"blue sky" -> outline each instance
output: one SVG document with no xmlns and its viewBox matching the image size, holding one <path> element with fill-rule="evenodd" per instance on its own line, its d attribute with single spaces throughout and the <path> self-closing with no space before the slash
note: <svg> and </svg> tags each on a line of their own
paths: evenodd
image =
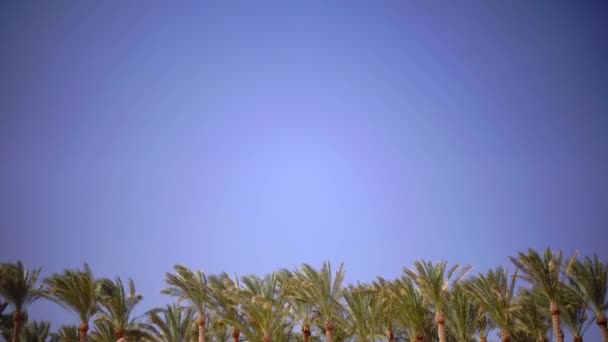
<svg viewBox="0 0 608 342">
<path fill-rule="evenodd" d="M 605 232 L 608 220 L 608 45 L 605 2 L 533 2 L 346 1 L 260 2 L 32 2 L 0 4 L 0 205 L 0 226 L 4 235 L 0 260 L 22 259 L 28 266 L 43 266 L 44 276 L 88 261 L 97 275 L 131 277 L 145 297 L 141 310 L 169 301 L 158 293 L 163 286 L 163 274 L 177 262 L 212 273 L 260 274 L 306 262 L 318 265 L 325 259 L 345 262 L 348 281 L 396 276 L 418 258 L 473 264 L 478 272 L 508 262 L 508 257 L 529 247 L 551 247 L 607 257 Z M 73 319 L 59 307 L 43 302 L 32 306 L 32 316 L 63 323 Z M 588 336 L 598 336 L 594 324 Z"/>
</svg>

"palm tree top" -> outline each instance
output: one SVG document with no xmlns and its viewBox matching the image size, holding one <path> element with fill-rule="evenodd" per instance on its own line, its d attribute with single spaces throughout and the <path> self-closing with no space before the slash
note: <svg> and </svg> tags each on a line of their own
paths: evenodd
<svg viewBox="0 0 608 342">
<path fill-rule="evenodd" d="M 101 320 L 109 322 L 113 325 L 116 330 L 120 329 L 123 333 L 133 325 L 135 324 L 135 320 L 131 316 L 134 309 L 143 299 L 142 295 L 136 292 L 134 281 L 130 277 L 128 281 L 128 293 L 121 279 L 118 277 L 113 281 L 106 279 L 100 280 L 100 296 L 99 300 L 101 305 L 101 314 L 97 317 Z"/>
<path fill-rule="evenodd" d="M 448 262 L 443 260 L 439 262 L 426 261 L 424 260 L 414 262 L 415 269 L 408 268 L 404 268 L 404 273 L 414 281 L 418 286 L 421 292 L 428 302 L 438 311 L 443 311 L 445 308 L 445 294 L 451 282 L 456 283 L 460 281 L 468 272 L 472 267 L 470 264 L 461 268 L 459 264 L 455 264 L 448 268 Z"/>
<path fill-rule="evenodd" d="M 519 252 L 517 257 L 510 257 L 511 262 L 522 272 L 519 277 L 532 284 L 540 288 L 549 300 L 556 302 L 559 295 L 559 289 L 562 282 L 562 275 L 565 269 L 569 269 L 576 259 L 577 253 L 574 253 L 564 266 L 562 251 L 552 251 L 549 247 L 544 250 L 542 255 L 535 250 L 531 248 L 526 252 Z"/>
<path fill-rule="evenodd" d="M 605 316 L 605 312 L 608 308 L 608 262 L 604 263 L 595 254 L 593 258 L 587 257 L 580 261 L 574 262 L 567 272 L 573 283 L 578 289 L 582 295 L 588 302 L 595 314 L 597 319 L 601 319 Z"/>
<path fill-rule="evenodd" d="M 23 331 L 20 336 L 20 342 L 42 342 L 46 341 L 50 331 L 50 326 L 51 326 L 50 322 L 44 321 L 30 321 L 23 327 Z"/>
<path fill-rule="evenodd" d="M 77 315 L 81 322 L 88 322 L 98 310 L 98 303 L 100 286 L 100 282 L 94 278 L 92 271 L 88 264 L 84 263 L 82 270 L 78 269 L 67 269 L 62 273 L 56 273 L 44 280 L 44 283 L 48 287 L 44 296 Z"/>
<path fill-rule="evenodd" d="M 195 310 L 190 307 L 182 307 L 177 304 L 169 304 L 162 308 L 156 308 L 149 311 L 147 313 L 149 323 L 143 324 L 146 330 L 150 332 L 158 341 L 171 342 L 185 342 L 190 340 L 194 332 L 193 327 Z"/>
<path fill-rule="evenodd" d="M 515 326 L 515 330 L 517 333 L 525 335 L 532 339 L 540 340 L 541 338 L 545 338 L 550 327 L 550 318 L 549 314 L 546 310 L 546 299 L 536 288 L 530 289 L 520 288 L 520 289 L 517 299 L 517 310 L 513 313 L 518 320 Z"/>
<path fill-rule="evenodd" d="M 588 303 L 577 287 L 564 285 L 560 292 L 561 319 L 563 323 L 572 336 L 581 338 L 589 326 L 593 321 L 588 319 Z"/>
<path fill-rule="evenodd" d="M 205 274 L 200 270 L 193 271 L 182 265 L 178 264 L 174 266 L 175 273 L 165 273 L 165 281 L 168 287 L 162 290 L 162 293 L 178 298 L 178 300 L 183 300 L 188 301 L 193 305 L 200 316 L 204 316 L 208 305 L 211 299 L 210 296 L 210 290 L 208 284 L 208 280 Z"/>
<path fill-rule="evenodd" d="M 74 342 L 78 341 L 78 327 L 74 325 L 62 325 L 55 333 L 51 333 L 51 342 Z"/>
<path fill-rule="evenodd" d="M 40 274 L 41 268 L 29 270 L 19 260 L 15 263 L 4 263 L 0 265 L 0 294 L 13 308 L 17 312 L 21 312 L 42 295 L 42 290 L 41 285 L 35 285 Z"/>
<path fill-rule="evenodd" d="M 395 310 L 395 320 L 401 324 L 405 329 L 406 333 L 410 339 L 415 340 L 417 337 L 430 335 L 428 333 L 431 329 L 431 313 L 427 304 L 420 293 L 416 288 L 412 279 L 404 274 L 402 277 L 387 284 L 388 294 L 393 302 Z"/>
<path fill-rule="evenodd" d="M 476 332 L 479 307 L 478 303 L 470 296 L 465 291 L 463 286 L 454 286 L 449 293 L 450 300 L 450 304 L 447 309 L 446 316 L 448 324 L 450 328 L 449 332 L 454 339 L 459 342 L 470 342 Z"/>
<path fill-rule="evenodd" d="M 515 300 L 515 288 L 517 276 L 517 270 L 511 277 L 505 268 L 501 267 L 496 267 L 498 268 L 489 270 L 487 274 L 480 274 L 475 278 L 468 281 L 464 284 L 465 289 L 476 298 L 481 307 L 501 330 L 511 332 L 513 328 L 514 321 L 514 317 L 513 313 L 518 306 Z"/>
<path fill-rule="evenodd" d="M 344 279 L 344 272 L 343 263 L 341 263 L 336 271 L 332 272 L 331 262 L 325 261 L 320 270 L 317 270 L 309 264 L 303 264 L 294 273 L 294 285 L 291 295 L 292 299 L 314 305 L 320 317 L 325 321 L 329 322 L 340 318 L 341 314 L 341 302 L 344 291 L 343 283 Z"/>
<path fill-rule="evenodd" d="M 272 273 L 262 278 L 256 275 L 249 275 L 241 278 L 242 287 L 235 287 L 227 295 L 232 297 L 233 301 L 239 304 L 240 316 L 228 317 L 225 322 L 236 328 L 250 341 L 264 341 L 267 337 L 271 339 L 276 336 L 285 335 L 286 330 L 291 330 L 293 322 L 286 320 L 289 307 L 284 300 L 285 292 L 279 287 L 280 277 L 278 273 Z"/>
</svg>

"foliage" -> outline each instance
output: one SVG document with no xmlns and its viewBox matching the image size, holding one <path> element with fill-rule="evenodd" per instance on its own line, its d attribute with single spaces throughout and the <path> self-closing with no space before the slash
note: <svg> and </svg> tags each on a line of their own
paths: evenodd
<svg viewBox="0 0 608 342">
<path fill-rule="evenodd" d="M 115 342 L 120 336 L 126 341 L 190 342 L 204 332 L 207 342 L 233 342 L 235 337 L 248 342 L 289 342 L 305 340 L 315 342 L 331 337 L 336 341 L 369 342 L 388 339 L 394 341 L 433 342 L 445 335 L 448 342 L 487 341 L 489 332 L 498 327 L 503 341 L 533 342 L 546 341 L 552 327 L 555 335 L 555 317 L 548 308 L 559 308 L 563 327 L 579 342 L 592 321 L 589 312 L 593 312 L 600 329 L 604 329 L 607 301 L 608 265 L 596 256 L 563 261 L 562 253 L 548 249 L 541 253 L 531 249 L 511 259 L 517 269 L 512 275 L 502 266 L 464 280 L 470 267 L 448 266 L 447 262 L 416 261 L 413 268 L 405 268 L 399 278 L 388 280 L 380 277 L 371 282 L 345 286 L 343 264 L 333 271 L 328 261 L 318 269 L 306 263 L 292 271 L 283 269 L 262 277 L 251 275 L 239 278 L 224 273 L 208 275 L 177 265 L 172 273 L 165 273 L 166 288 L 161 291 L 176 300 L 172 304 L 150 310 L 142 318 L 133 314 L 144 298 L 137 292 L 133 280 L 123 283 L 121 279 L 96 279 L 87 263 L 80 269 L 71 269 L 56 273 L 43 280 L 42 287 L 36 283 L 41 269 L 26 270 L 20 262 L 2 264 L 0 271 L 0 331 L 6 341 L 12 338 L 15 312 L 21 310 L 21 342 L 68 342 L 79 341 L 79 326 L 63 326 L 56 332 L 49 334 L 49 323 L 28 321 L 27 307 L 42 295 L 74 313 L 78 317 L 82 333 L 92 319 L 94 323 L 87 339 L 92 342 Z M 531 287 L 524 284 L 517 289 L 517 279 L 524 279 Z"/>
<path fill-rule="evenodd" d="M 47 287 L 46 297 L 75 314 L 82 323 L 87 323 L 97 312 L 99 308 L 98 303 L 100 287 L 100 282 L 95 279 L 89 265 L 85 263 L 82 270 L 76 269 L 67 269 L 62 273 L 53 275 L 45 279 L 44 283 Z"/>
<path fill-rule="evenodd" d="M 99 291 L 100 312 L 96 320 L 96 326 L 102 325 L 105 321 L 106 325 L 110 325 L 115 335 L 129 335 L 141 330 L 137 318 L 132 317 L 133 311 L 137 305 L 142 301 L 143 296 L 136 292 L 135 285 L 131 278 L 128 282 L 128 293 L 125 288 L 121 279 L 117 277 L 113 282 L 108 279 L 103 279 L 98 283 L 100 284 Z"/>
<path fill-rule="evenodd" d="M 187 307 L 182 307 L 177 304 L 172 304 L 161 308 L 157 308 L 150 310 L 147 314 L 148 322 L 143 324 L 144 328 L 148 331 L 154 341 L 173 342 L 183 342 L 190 341 L 193 335 L 193 328 L 195 309 Z"/>
</svg>

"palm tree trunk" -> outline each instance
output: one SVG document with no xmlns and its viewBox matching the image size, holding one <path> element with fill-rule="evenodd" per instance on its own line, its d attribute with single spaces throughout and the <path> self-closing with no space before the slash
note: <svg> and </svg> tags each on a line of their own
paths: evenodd
<svg viewBox="0 0 608 342">
<path fill-rule="evenodd" d="M 309 336 L 311 335 L 310 326 L 306 324 L 307 325 L 304 325 L 302 329 L 303 337 L 303 342 L 308 342 L 309 340 Z"/>
<path fill-rule="evenodd" d="M 329 321 L 325 321 L 324 323 L 326 339 L 326 342 L 332 342 L 333 332 L 334 327 L 332 323 Z"/>
<path fill-rule="evenodd" d="M 394 334 L 392 329 L 390 328 L 388 328 L 386 333 L 388 342 L 394 342 Z"/>
<path fill-rule="evenodd" d="M 237 328 L 233 328 L 232 330 L 232 334 L 233 342 L 238 342 L 239 340 L 240 332 Z"/>
<path fill-rule="evenodd" d="M 20 333 L 21 325 L 23 321 L 24 317 L 22 312 L 20 311 L 16 311 L 13 318 L 14 329 L 13 333 L 12 342 L 18 342 Z"/>
<path fill-rule="evenodd" d="M 270 336 L 266 334 L 265 336 L 264 334 L 263 341 L 266 342 L 271 342 L 271 340 Z"/>
<path fill-rule="evenodd" d="M 89 329 L 88 323 L 86 322 L 81 322 L 80 326 L 79 327 L 79 342 L 86 342 L 87 340 L 87 333 Z"/>
<path fill-rule="evenodd" d="M 600 317 L 596 319 L 596 322 L 600 329 L 602 337 L 602 342 L 608 342 L 608 336 L 607 319 L 602 314 Z"/>
<path fill-rule="evenodd" d="M 126 342 L 126 339 L 124 337 L 124 330 L 121 328 L 119 328 L 115 333 L 115 337 L 117 341 L 115 342 Z"/>
<path fill-rule="evenodd" d="M 199 314 L 199 316 L 197 320 L 198 326 L 198 342 L 205 342 L 205 321 L 204 316 L 203 316 Z"/>
<path fill-rule="evenodd" d="M 482 335 L 479 339 L 479 342 L 487 342 L 487 337 L 483 336 Z"/>
<path fill-rule="evenodd" d="M 509 342 L 511 341 L 510 334 L 508 331 L 503 330 L 500 332 L 501 340 L 503 342 Z"/>
<path fill-rule="evenodd" d="M 447 338 L 444 324 L 445 320 L 442 312 L 438 311 L 435 314 L 435 322 L 437 326 L 439 342 L 447 342 Z"/>
<path fill-rule="evenodd" d="M 564 342 L 564 336 L 562 331 L 561 330 L 560 311 L 557 303 L 551 301 L 550 306 L 550 310 L 552 317 L 552 323 L 553 331 L 555 339 L 556 342 Z"/>
<path fill-rule="evenodd" d="M 578 336 L 573 338 L 573 342 L 583 342 L 583 338 L 582 336 Z"/>
</svg>

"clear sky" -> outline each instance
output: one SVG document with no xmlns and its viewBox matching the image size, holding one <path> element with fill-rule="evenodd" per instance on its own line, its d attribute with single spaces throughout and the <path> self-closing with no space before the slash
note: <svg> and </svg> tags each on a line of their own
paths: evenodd
<svg viewBox="0 0 608 342">
<path fill-rule="evenodd" d="M 324 259 L 345 262 L 348 281 L 396 276 L 418 258 L 473 264 L 478 272 L 508 262 L 508 257 L 529 247 L 550 247 L 607 257 L 608 195 L 608 8 L 606 2 L 540 1 L 275 1 L 211 2 L 4 1 L 0 8 L 0 261 L 21 259 L 29 266 L 43 266 L 43 276 L 88 262 L 98 276 L 133 277 L 145 298 L 141 310 L 169 301 L 159 294 L 165 273 L 177 262 L 209 272 L 264 273 L 306 262 L 319 266 Z M 41 302 L 31 308 L 32 316 L 63 323 L 76 321 L 56 305 Z M 590 336 L 599 336 L 593 324 Z"/>
</svg>

